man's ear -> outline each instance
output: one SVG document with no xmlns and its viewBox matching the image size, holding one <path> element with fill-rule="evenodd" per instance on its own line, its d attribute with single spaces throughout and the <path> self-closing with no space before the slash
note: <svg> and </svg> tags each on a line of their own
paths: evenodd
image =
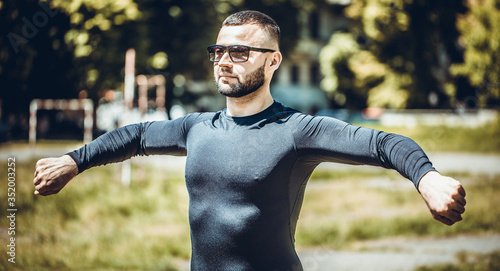
<svg viewBox="0 0 500 271">
<path fill-rule="evenodd" d="M 270 67 L 276 70 L 280 66 L 282 59 L 282 57 L 281 52 L 277 51 L 275 52 L 274 52 L 270 62 Z"/>
</svg>

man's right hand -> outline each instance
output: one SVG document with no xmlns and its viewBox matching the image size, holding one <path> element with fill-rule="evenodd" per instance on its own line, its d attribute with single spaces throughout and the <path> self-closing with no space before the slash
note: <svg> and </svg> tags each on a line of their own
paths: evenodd
<svg viewBox="0 0 500 271">
<path fill-rule="evenodd" d="M 35 195 L 41 195 L 45 196 L 58 193 L 65 185 L 79 173 L 77 165 L 69 155 L 65 155 L 57 158 L 47 158 L 41 159 L 36 163 L 33 183 L 35 186 Z"/>
</svg>

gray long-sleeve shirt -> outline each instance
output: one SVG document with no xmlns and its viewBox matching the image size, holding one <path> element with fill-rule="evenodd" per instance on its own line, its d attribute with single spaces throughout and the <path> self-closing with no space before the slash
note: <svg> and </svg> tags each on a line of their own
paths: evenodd
<svg viewBox="0 0 500 271">
<path fill-rule="evenodd" d="M 231 117 L 223 110 L 216 113 L 195 113 L 172 121 L 150 122 L 126 126 L 110 132 L 81 148 L 68 154 L 76 161 L 80 172 L 91 167 L 124 160 L 136 155 L 170 154 L 175 155 L 187 155 L 185 175 L 189 198 L 189 217 L 191 230 L 192 250 L 191 270 L 302 270 L 294 245 L 294 234 L 306 183 L 315 167 L 322 162 L 333 162 L 371 165 L 394 169 L 417 185 L 421 177 L 434 168 L 421 148 L 411 139 L 401 136 L 351 125 L 333 118 L 311 116 L 283 106 L 276 101 L 272 106 L 254 116 L 240 117 Z"/>
</svg>

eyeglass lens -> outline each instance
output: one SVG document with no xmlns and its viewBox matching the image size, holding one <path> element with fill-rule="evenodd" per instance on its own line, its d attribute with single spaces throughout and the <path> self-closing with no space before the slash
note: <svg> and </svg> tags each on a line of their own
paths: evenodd
<svg viewBox="0 0 500 271">
<path fill-rule="evenodd" d="M 227 50 L 232 61 L 235 62 L 245 62 L 248 60 L 249 54 L 249 48 L 244 46 L 230 46 L 226 47 L 222 46 L 215 46 L 210 48 L 209 52 L 210 60 L 214 62 L 218 62 L 223 56 L 226 51 Z"/>
</svg>

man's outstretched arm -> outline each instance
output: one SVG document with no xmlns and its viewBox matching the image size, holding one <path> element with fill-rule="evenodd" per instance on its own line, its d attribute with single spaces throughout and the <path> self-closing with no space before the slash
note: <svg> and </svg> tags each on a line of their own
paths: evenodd
<svg viewBox="0 0 500 271">
<path fill-rule="evenodd" d="M 169 154 L 174 155 L 185 155 L 185 139 L 189 127 L 195 123 L 211 118 L 212 114 L 191 114 L 181 118 L 170 121 L 148 122 L 128 125 L 109 132 L 103 135 L 79 149 L 58 158 L 47 158 L 39 160 L 36 165 L 34 182 L 36 195 L 49 195 L 57 193 L 73 178 L 87 169 L 97 166 L 123 161 L 137 155 Z"/>
<path fill-rule="evenodd" d="M 69 155 L 65 155 L 57 158 L 45 158 L 40 160 L 36 163 L 33 183 L 35 186 L 35 195 L 41 195 L 45 196 L 58 193 L 66 184 L 78 174 L 78 168 L 74 160 Z"/>
<path fill-rule="evenodd" d="M 299 121 L 305 126 L 297 131 L 303 131 L 298 138 L 297 144 L 299 149 L 308 154 L 321 150 L 325 161 L 337 162 L 353 164 L 361 164 L 376 165 L 396 170 L 403 176 L 412 181 L 421 194 L 434 218 L 448 226 L 462 220 L 461 214 L 465 211 L 465 191 L 459 182 L 451 178 L 440 175 L 435 169 L 425 153 L 415 141 L 400 135 L 386 133 L 371 129 L 359 127 L 331 118 L 305 116 Z"/>
<path fill-rule="evenodd" d="M 58 193 L 67 183 L 77 175 L 87 169 L 95 166 L 108 164 L 109 163 L 123 161 L 135 155 L 144 154 L 144 149 L 141 145 L 141 140 L 148 123 L 140 123 L 119 128 L 105 134 L 79 149 L 57 158 L 45 158 L 38 161 L 35 167 L 35 176 L 34 180 L 35 190 L 35 195 L 50 195 Z"/>
<path fill-rule="evenodd" d="M 431 213 L 435 219 L 447 225 L 452 225 L 457 222 L 462 220 L 462 215 L 465 211 L 466 202 L 465 197 L 466 193 L 460 182 L 452 178 L 444 176 L 435 171 L 430 171 L 422 177 L 419 183 L 418 188 Z"/>
</svg>

